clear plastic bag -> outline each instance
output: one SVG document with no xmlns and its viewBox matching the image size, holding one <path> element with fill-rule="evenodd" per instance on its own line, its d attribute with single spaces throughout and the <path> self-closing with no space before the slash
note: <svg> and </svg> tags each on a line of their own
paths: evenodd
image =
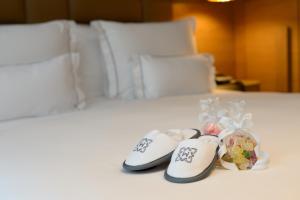
<svg viewBox="0 0 300 200">
<path fill-rule="evenodd" d="M 246 101 L 226 102 L 221 102 L 219 98 L 203 100 L 200 101 L 201 111 L 199 117 L 202 135 L 213 135 L 219 137 L 219 156 L 221 165 L 227 169 L 239 170 L 262 169 L 266 168 L 269 158 L 268 154 L 260 151 L 260 140 L 252 130 L 253 123 L 252 121 L 252 113 L 246 113 L 245 111 Z"/>
<path fill-rule="evenodd" d="M 212 99 L 208 99 L 202 100 L 200 101 L 200 105 L 201 111 L 199 117 L 200 125 L 200 129 L 203 135 L 214 135 L 216 136 L 220 134 L 224 127 L 219 123 L 221 119 L 225 116 L 226 116 L 226 110 L 222 108 L 222 106 L 219 100 L 219 98 L 216 98 Z"/>
</svg>

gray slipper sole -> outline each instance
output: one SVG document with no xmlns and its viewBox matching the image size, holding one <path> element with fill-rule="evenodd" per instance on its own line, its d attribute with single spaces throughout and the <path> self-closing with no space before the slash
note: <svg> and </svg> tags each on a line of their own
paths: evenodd
<svg viewBox="0 0 300 200">
<path fill-rule="evenodd" d="M 124 160 L 123 164 L 123 168 L 128 171 L 143 171 L 155 167 L 171 160 L 172 155 L 174 151 L 173 151 L 158 159 L 146 164 L 142 165 L 137 165 L 135 166 L 127 165 Z M 200 137 L 201 136 L 201 132 L 199 130 L 195 129 L 191 129 L 194 130 L 197 132 L 197 133 L 189 139 L 195 139 Z"/>
<path fill-rule="evenodd" d="M 169 175 L 166 170 L 164 175 L 165 179 L 171 182 L 175 183 L 179 183 L 183 184 L 186 183 L 190 183 L 202 180 L 209 176 L 212 171 L 215 167 L 216 162 L 218 159 L 218 148 L 214 157 L 214 158 L 208 167 L 202 172 L 200 174 L 193 177 L 185 178 L 177 178 Z"/>
</svg>

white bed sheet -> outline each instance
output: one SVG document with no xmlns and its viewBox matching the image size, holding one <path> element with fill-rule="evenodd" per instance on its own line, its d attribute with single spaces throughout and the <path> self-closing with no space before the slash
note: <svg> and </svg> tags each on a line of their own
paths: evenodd
<svg viewBox="0 0 300 200">
<path fill-rule="evenodd" d="M 154 100 L 128 102 L 124 101 L 100 99 L 85 110 L 61 115 L 41 118 L 20 120 L 0 124 L 0 200 L 99 200 L 122 199 L 140 200 L 169 199 L 175 200 L 190 199 L 231 200 L 239 199 L 248 200 L 260 200 L 264 199 L 281 200 L 300 200 L 299 182 L 300 178 L 300 112 L 300 95 L 256 93 L 246 94 L 242 93 L 218 94 L 225 100 L 244 99 L 248 101 L 248 110 L 254 113 L 255 129 L 262 139 L 262 148 L 271 154 L 269 169 L 262 171 L 230 171 L 222 169 L 217 169 L 205 180 L 198 182 L 184 185 L 167 182 L 163 177 L 163 168 L 159 168 L 143 174 L 130 174 L 122 171 L 121 165 L 128 152 L 139 139 L 148 131 L 152 129 L 160 129 L 193 127 L 197 128 L 199 124 L 197 118 L 199 110 L 198 105 L 200 99 L 208 96 L 193 96 L 171 97 Z"/>
</svg>

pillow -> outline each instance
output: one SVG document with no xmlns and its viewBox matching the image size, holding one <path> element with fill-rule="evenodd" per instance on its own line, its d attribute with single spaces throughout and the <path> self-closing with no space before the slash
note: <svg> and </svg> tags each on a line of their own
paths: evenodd
<svg viewBox="0 0 300 200">
<path fill-rule="evenodd" d="M 68 53 L 73 50 L 69 48 L 75 44 L 71 44 L 72 39 L 69 33 L 69 28 L 74 23 L 66 21 L 54 21 L 52 22 L 29 25 L 0 25 L 0 65 L 23 64 L 36 62 L 40 62 L 64 54 Z"/>
<path fill-rule="evenodd" d="M 78 59 L 78 55 L 74 54 L 67 54 L 39 63 L 16 65 L 8 65 L 0 67 L 0 92 L 1 96 L 0 101 L 0 120 L 7 120 L 24 117 L 29 117 L 40 116 L 72 110 L 76 107 L 82 108 L 82 102 L 74 76 L 75 71 L 73 67 L 71 57 L 74 57 Z"/>
<path fill-rule="evenodd" d="M 101 49 L 104 55 L 105 61 L 105 66 L 107 71 L 109 83 L 109 97 L 120 97 L 124 99 L 131 99 L 134 97 L 133 82 L 131 71 L 132 66 L 130 64 L 131 56 L 135 54 L 147 54 L 165 56 L 195 54 L 196 52 L 194 36 L 195 22 L 195 18 L 171 22 L 149 23 L 123 23 L 103 21 L 94 21 L 90 24 L 98 31 Z"/>
<path fill-rule="evenodd" d="M 76 47 L 76 38 L 70 34 L 70 28 L 76 25 L 74 22 L 63 20 L 58 21 L 53 21 L 45 23 L 25 25 L 0 25 L 0 66 L 22 64 L 29 64 L 44 61 L 61 55 L 71 53 L 75 51 Z M 72 56 L 72 63 L 77 64 L 78 60 L 76 56 Z M 76 85 L 80 85 L 79 76 L 75 76 Z M 83 105 L 84 103 L 84 94 L 80 91 L 80 95 Z M 79 66 L 72 66 L 76 68 Z"/>
<path fill-rule="evenodd" d="M 144 98 L 148 99 L 161 97 L 164 96 L 189 95 L 194 94 L 208 93 L 212 91 L 215 85 L 215 71 L 213 57 L 207 54 L 201 54 L 193 56 L 171 57 L 161 57 L 145 55 L 146 56 L 138 56 L 136 64 L 134 66 L 133 71 L 135 86 L 135 93 L 137 98 Z"/>
<path fill-rule="evenodd" d="M 99 44 L 96 30 L 86 25 L 76 25 L 71 27 L 71 33 L 74 38 L 76 38 L 76 44 L 75 51 L 80 54 L 80 67 L 78 71 L 80 77 L 82 87 L 87 99 L 93 99 L 104 95 L 107 82 L 106 73 L 104 67 L 105 64 Z"/>
</svg>

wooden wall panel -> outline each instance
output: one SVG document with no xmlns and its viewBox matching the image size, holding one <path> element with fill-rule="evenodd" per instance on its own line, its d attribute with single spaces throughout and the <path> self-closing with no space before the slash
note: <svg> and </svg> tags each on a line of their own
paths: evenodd
<svg viewBox="0 0 300 200">
<path fill-rule="evenodd" d="M 235 69 L 236 77 L 240 79 L 244 79 L 247 78 L 246 57 L 246 28 L 244 22 L 245 24 L 245 2 L 243 1 L 237 1 L 233 3 L 234 9 L 234 36 L 235 42 L 234 46 L 235 50 Z"/>
<path fill-rule="evenodd" d="M 299 91 L 299 51 L 298 32 L 299 28 L 298 13 L 298 0 L 249 0 L 245 1 L 240 1 L 235 3 L 235 11 L 236 15 L 235 25 L 236 29 L 235 33 L 236 63 L 237 78 L 244 78 L 257 79 L 262 82 L 262 90 L 267 91 L 287 91 L 287 56 L 288 52 L 287 45 L 287 27 L 290 27 L 292 32 L 291 49 L 291 55 L 293 91 Z"/>
<path fill-rule="evenodd" d="M 247 74 L 247 78 L 260 80 L 261 84 L 261 89 L 264 91 L 274 91 L 287 92 L 288 88 L 287 72 L 288 68 L 287 51 L 287 27 L 283 26 L 277 26 L 275 25 L 271 27 L 270 25 L 266 26 L 262 25 L 253 27 L 250 24 L 249 28 L 251 31 L 251 35 L 248 34 L 246 37 L 246 54 Z"/>
<path fill-rule="evenodd" d="M 23 23 L 26 21 L 25 14 L 25 4 L 24 0 L 0 0 L 0 23 Z"/>
<path fill-rule="evenodd" d="M 0 0 L 0 23 L 29 23 L 42 22 L 59 19 L 71 19 L 81 23 L 87 23 L 92 20 L 99 19 L 129 22 L 156 21 L 163 21 L 171 19 L 172 9 L 172 5 L 171 7 L 172 0 Z"/>
<path fill-rule="evenodd" d="M 143 11 L 144 21 L 163 21 L 170 20 L 172 17 L 172 0 L 143 0 Z"/>
<path fill-rule="evenodd" d="M 219 72 L 235 76 L 235 54 L 234 41 L 235 43 L 234 34 L 234 15 L 232 3 L 210 3 L 206 1 L 196 0 L 173 0 L 173 18 L 177 19 L 188 16 L 195 16 L 197 20 L 197 31 L 196 29 L 197 44 L 199 52 L 208 52 L 214 54 L 216 61 L 216 67 Z"/>
<path fill-rule="evenodd" d="M 142 2 L 141 0 L 108 0 L 70 0 L 70 18 L 80 22 L 89 22 L 90 20 L 97 19 L 113 20 L 120 21 L 143 21 Z"/>
<path fill-rule="evenodd" d="M 26 14 L 27 22 L 31 23 L 34 22 L 41 22 L 58 19 L 68 19 L 69 17 L 68 0 L 46 0 L 48 1 L 42 0 L 27 0 L 25 1 L 26 9 Z"/>
</svg>

